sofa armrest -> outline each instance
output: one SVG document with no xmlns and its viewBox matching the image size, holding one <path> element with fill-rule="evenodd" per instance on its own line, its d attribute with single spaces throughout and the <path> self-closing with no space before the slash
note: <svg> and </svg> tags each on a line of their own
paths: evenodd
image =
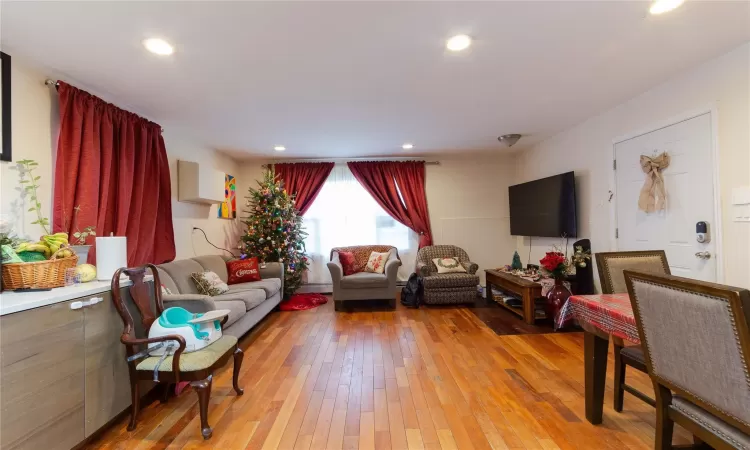
<svg viewBox="0 0 750 450">
<path fill-rule="evenodd" d="M 165 308 L 172 307 L 181 307 L 193 313 L 203 313 L 217 309 L 214 301 L 210 296 L 198 294 L 164 294 L 162 298 Z"/>
<path fill-rule="evenodd" d="M 425 277 L 430 276 L 430 264 L 425 263 L 420 261 L 417 265 L 417 272 L 420 277 Z"/>
<path fill-rule="evenodd" d="M 468 273 L 472 275 L 476 274 L 476 273 L 478 269 L 478 264 L 468 261 L 464 262 L 461 262 L 461 264 L 467 272 Z"/>
<path fill-rule="evenodd" d="M 384 270 L 384 272 L 389 281 L 392 281 L 397 279 L 398 268 L 402 265 L 401 261 L 396 257 L 391 257 L 386 263 Z"/>
<path fill-rule="evenodd" d="M 340 262 L 338 252 L 334 251 L 332 254 L 332 259 L 326 264 L 331 274 L 332 282 L 334 289 L 337 289 L 343 276 L 343 268 Z"/>
<path fill-rule="evenodd" d="M 262 279 L 273 278 L 279 278 L 281 281 L 281 285 L 280 290 L 283 297 L 284 289 L 284 264 L 280 262 L 267 262 L 264 267 L 259 268 L 259 272 Z"/>
</svg>

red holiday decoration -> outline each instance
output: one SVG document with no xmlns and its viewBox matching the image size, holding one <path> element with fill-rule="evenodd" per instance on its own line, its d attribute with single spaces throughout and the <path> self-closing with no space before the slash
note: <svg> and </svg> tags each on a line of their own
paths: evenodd
<svg viewBox="0 0 750 450">
<path fill-rule="evenodd" d="M 327 303 L 327 299 L 324 295 L 316 293 L 308 293 L 304 294 L 293 294 L 290 299 L 282 302 L 279 305 L 280 310 L 285 311 L 305 310 L 314 308 L 323 304 Z"/>
<path fill-rule="evenodd" d="M 228 285 L 255 281 L 259 281 L 261 278 L 258 266 L 259 265 L 257 257 L 240 260 L 232 260 L 227 262 L 226 265 L 228 273 Z"/>
</svg>

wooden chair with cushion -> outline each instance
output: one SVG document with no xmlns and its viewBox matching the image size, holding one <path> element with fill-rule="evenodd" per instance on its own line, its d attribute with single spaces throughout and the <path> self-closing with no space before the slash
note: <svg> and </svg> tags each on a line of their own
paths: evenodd
<svg viewBox="0 0 750 450">
<path fill-rule="evenodd" d="M 717 449 L 750 449 L 750 291 L 743 289 L 672 276 L 649 274 L 627 270 L 624 274 L 645 355 L 647 369 L 654 385 L 657 417 L 655 449 L 671 449 L 673 427 L 676 422 L 694 435 L 697 443 Z"/>
<path fill-rule="evenodd" d="M 667 261 L 666 255 L 663 250 L 645 251 L 607 252 L 595 254 L 602 292 L 606 294 L 627 293 L 627 288 L 624 276 L 624 270 L 635 270 L 658 274 L 671 274 Z M 626 367 L 630 366 L 644 373 L 647 372 L 643 350 L 637 346 L 625 347 L 621 339 L 613 338 L 615 364 L 614 401 L 614 410 L 620 413 L 623 409 L 624 393 L 626 391 L 654 407 L 655 403 L 650 397 L 625 383 Z"/>
<path fill-rule="evenodd" d="M 244 392 L 238 385 L 238 378 L 243 356 L 236 337 L 225 334 L 218 340 L 201 350 L 182 354 L 186 347 L 186 340 L 180 335 L 171 335 L 155 338 L 148 338 L 149 329 L 165 309 L 162 300 L 158 270 L 154 265 L 149 264 L 135 268 L 121 268 L 114 275 L 112 281 L 113 302 L 124 323 L 124 329 L 120 340 L 126 347 L 128 361 L 132 399 L 131 418 L 128 427 L 129 432 L 135 429 L 140 406 L 139 382 L 151 380 L 156 376 L 160 383 L 172 384 L 188 381 L 198 394 L 201 425 L 201 432 L 204 439 L 211 438 L 212 432 L 207 420 L 213 373 L 232 357 L 234 362 L 233 379 L 233 388 L 239 396 Z M 179 346 L 172 356 L 168 356 L 158 367 L 157 375 L 154 372 L 160 357 L 140 354 L 149 344 L 169 341 L 176 342 Z M 126 304 L 120 294 L 120 278 L 121 274 L 128 275 L 133 284 L 128 288 L 133 300 L 134 305 Z M 152 290 L 144 279 L 149 268 L 153 278 Z M 140 324 L 136 324 L 133 318 L 134 313 L 139 315 Z"/>
</svg>

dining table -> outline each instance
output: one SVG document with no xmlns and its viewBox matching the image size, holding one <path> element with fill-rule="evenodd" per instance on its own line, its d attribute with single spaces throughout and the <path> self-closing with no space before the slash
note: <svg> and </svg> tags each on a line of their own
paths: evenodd
<svg viewBox="0 0 750 450">
<path fill-rule="evenodd" d="M 561 310 L 558 320 L 558 324 L 563 324 L 575 318 L 584 331 L 585 401 L 585 417 L 591 424 L 601 424 L 602 422 L 609 339 L 625 341 L 635 344 L 641 344 L 636 323 L 628 293 L 616 294 L 578 295 L 570 297 Z"/>
</svg>

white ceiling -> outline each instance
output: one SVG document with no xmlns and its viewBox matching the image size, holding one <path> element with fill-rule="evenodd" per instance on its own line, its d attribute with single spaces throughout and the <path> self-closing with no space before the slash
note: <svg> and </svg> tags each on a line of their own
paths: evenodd
<svg viewBox="0 0 750 450">
<path fill-rule="evenodd" d="M 526 147 L 652 87 L 675 74 L 750 40 L 750 2 L 691 2 L 664 16 L 648 16 L 648 2 L 529 2 L 156 2 L 13 2 L 3 1 L 0 19 L 2 49 L 45 68 L 52 75 L 77 83 L 157 122 L 182 126 L 203 144 L 238 156 L 311 158 L 505 151 L 495 138 L 502 133 L 520 133 L 526 135 L 514 149 Z M 140 41 L 149 36 L 162 36 L 177 47 L 174 55 L 165 59 L 145 52 Z M 460 32 L 475 37 L 474 45 L 465 53 L 449 54 L 444 49 L 444 39 Z M 400 149 L 403 142 L 415 143 L 411 153 Z M 284 154 L 271 150 L 277 143 L 288 147 Z"/>
</svg>

